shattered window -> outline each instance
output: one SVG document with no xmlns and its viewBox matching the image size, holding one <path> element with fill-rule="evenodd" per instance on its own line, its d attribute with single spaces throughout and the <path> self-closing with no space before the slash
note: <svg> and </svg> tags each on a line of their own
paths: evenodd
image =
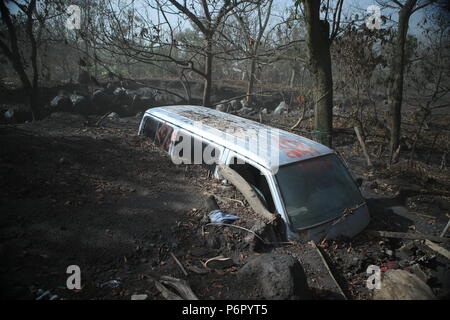
<svg viewBox="0 0 450 320">
<path fill-rule="evenodd" d="M 353 208 L 363 202 L 359 189 L 347 170 L 335 154 L 332 154 L 298 162 L 280 167 L 276 176 L 284 203 L 289 217 L 294 228 L 299 228 L 308 227 L 337 217 L 347 208 Z"/>
</svg>

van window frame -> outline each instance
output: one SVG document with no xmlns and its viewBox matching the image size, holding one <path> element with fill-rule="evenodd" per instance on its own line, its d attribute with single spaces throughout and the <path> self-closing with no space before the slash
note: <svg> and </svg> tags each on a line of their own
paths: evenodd
<svg viewBox="0 0 450 320">
<path fill-rule="evenodd" d="M 282 201 L 279 188 L 278 187 L 277 182 L 274 176 L 271 171 L 267 168 L 252 160 L 247 157 L 232 150 L 228 150 L 227 156 L 226 158 L 225 165 L 230 166 L 232 158 L 239 158 L 246 163 L 253 166 L 261 172 L 265 177 L 269 187 L 271 193 L 272 199 L 275 209 L 275 213 L 280 214 L 287 225 L 290 230 L 291 228 L 291 224 L 289 220 L 286 216 L 286 212 L 283 201 Z"/>
<path fill-rule="evenodd" d="M 195 139 L 203 144 L 212 145 L 219 152 L 219 156 L 217 158 L 217 162 L 220 163 L 222 162 L 222 159 L 225 152 L 226 148 L 210 140 L 188 130 L 178 126 L 176 126 L 177 128 L 173 133 L 173 138 L 171 142 L 171 147 L 170 152 L 171 158 L 173 155 L 174 147 L 177 140 L 181 132 L 185 135 L 189 135 L 190 139 Z M 217 177 L 217 173 L 218 169 L 216 163 L 214 170 L 210 169 L 213 164 L 200 164 L 208 170 L 215 176 Z M 202 154 L 204 151 L 203 146 L 202 148 Z M 190 159 L 193 160 L 195 159 Z"/>
</svg>

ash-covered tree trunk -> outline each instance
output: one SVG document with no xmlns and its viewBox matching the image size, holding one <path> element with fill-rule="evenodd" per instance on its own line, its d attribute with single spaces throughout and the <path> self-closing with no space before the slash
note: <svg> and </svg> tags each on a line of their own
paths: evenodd
<svg viewBox="0 0 450 320">
<path fill-rule="evenodd" d="M 400 7 L 399 14 L 398 30 L 395 44 L 393 54 L 390 71 L 390 78 L 391 82 L 388 89 L 388 100 L 390 111 L 391 128 L 390 139 L 390 149 L 391 155 L 396 151 L 399 145 L 401 130 L 401 110 L 403 94 L 403 86 L 405 62 L 405 47 L 409 21 L 411 15 L 416 4 L 417 0 L 407 0 L 404 5 Z"/>
<path fill-rule="evenodd" d="M 330 147 L 332 146 L 332 110 L 333 88 L 331 61 L 330 46 L 331 40 L 329 35 L 330 31 L 330 27 L 328 21 L 320 19 L 320 0 L 304 0 L 304 10 L 307 33 L 306 42 L 309 58 L 309 67 L 313 77 L 314 83 L 315 117 L 314 124 L 314 128 L 317 132 L 315 135 L 315 140 Z"/>
<path fill-rule="evenodd" d="M 253 97 L 252 93 L 253 93 L 254 84 L 256 77 L 256 58 L 252 58 L 251 60 L 249 73 L 249 77 L 246 94 L 247 94 L 247 102 L 249 106 L 251 106 L 253 102 Z"/>
<path fill-rule="evenodd" d="M 9 8 L 4 1 L 0 1 L 0 8 L 1 18 L 8 30 L 9 44 L 0 39 L 0 50 L 10 61 L 14 69 L 18 75 L 23 87 L 29 98 L 29 104 L 33 119 L 40 119 L 42 116 L 42 107 L 39 96 L 37 56 L 37 43 L 33 29 L 33 13 L 36 8 L 36 0 L 32 0 L 21 4 L 16 4 L 21 11 L 26 15 L 26 33 L 29 39 L 31 47 L 31 52 L 29 60 L 26 59 L 19 48 L 16 27 L 13 22 Z M 32 79 L 30 80 L 25 67 L 24 61 L 28 61 L 30 62 L 32 69 Z"/>
</svg>

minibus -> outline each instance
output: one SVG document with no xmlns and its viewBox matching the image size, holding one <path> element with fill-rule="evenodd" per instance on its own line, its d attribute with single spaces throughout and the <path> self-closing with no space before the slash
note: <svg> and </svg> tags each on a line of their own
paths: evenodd
<svg viewBox="0 0 450 320">
<path fill-rule="evenodd" d="M 217 163 L 224 164 L 234 169 L 250 184 L 262 202 L 270 212 L 280 214 L 285 224 L 287 238 L 319 241 L 325 239 L 352 238 L 368 225 L 370 218 L 367 204 L 361 193 L 358 185 L 341 157 L 332 149 L 304 137 L 231 114 L 200 106 L 181 105 L 175 106 L 155 107 L 147 110 L 144 114 L 139 127 L 139 134 L 144 135 L 150 139 L 152 143 L 169 154 L 172 161 L 177 164 L 202 164 L 210 170 L 213 177 L 220 179 Z"/>
</svg>

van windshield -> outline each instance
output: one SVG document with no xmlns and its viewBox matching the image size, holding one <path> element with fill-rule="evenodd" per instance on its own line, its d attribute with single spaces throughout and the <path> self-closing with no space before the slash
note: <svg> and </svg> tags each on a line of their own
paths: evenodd
<svg viewBox="0 0 450 320">
<path fill-rule="evenodd" d="M 287 212 L 294 228 L 303 228 L 315 225 L 337 217 L 346 209 L 351 209 L 357 206 L 363 202 L 359 189 L 346 168 L 335 154 L 328 155 L 294 163 L 279 168 L 276 177 Z"/>
</svg>

